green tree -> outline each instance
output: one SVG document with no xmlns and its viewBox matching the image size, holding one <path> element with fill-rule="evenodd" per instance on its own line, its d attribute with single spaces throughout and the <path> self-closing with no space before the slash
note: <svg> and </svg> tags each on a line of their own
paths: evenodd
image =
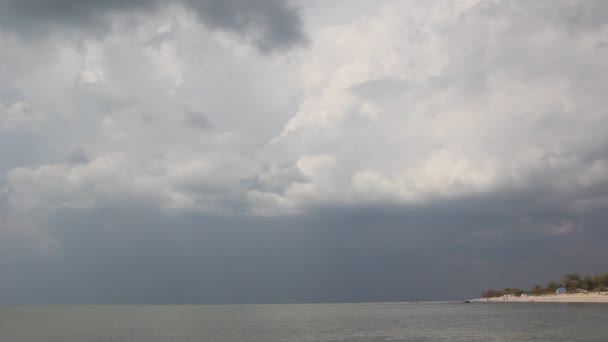
<svg viewBox="0 0 608 342">
<path fill-rule="evenodd" d="M 555 292 L 555 290 L 561 286 L 561 285 L 553 281 L 552 281 L 548 283 L 547 284 L 545 288 L 546 292 L 551 292 L 549 293 Z"/>
<path fill-rule="evenodd" d="M 583 277 L 582 282 L 582 288 L 588 291 L 591 291 L 597 288 L 597 284 L 595 278 L 591 276 L 587 275 Z"/>
<path fill-rule="evenodd" d="M 536 285 L 528 292 L 532 295 L 540 295 L 544 293 L 545 291 L 540 285 Z"/>
<path fill-rule="evenodd" d="M 569 274 L 565 274 L 562 278 L 562 282 L 563 286 L 565 286 L 567 290 L 574 290 L 578 288 L 582 288 L 583 284 L 583 282 L 579 273 L 567 273 Z"/>
<path fill-rule="evenodd" d="M 596 286 L 601 289 L 604 288 L 608 288 L 608 273 L 606 273 L 596 276 Z"/>
<path fill-rule="evenodd" d="M 497 290 L 489 289 L 487 290 L 482 292 L 481 294 L 482 298 L 489 298 L 500 297 L 504 295 L 505 294 L 503 291 Z"/>
<path fill-rule="evenodd" d="M 514 296 L 519 296 L 524 293 L 525 293 L 525 291 L 521 289 L 517 288 L 508 288 L 509 291 L 505 293 L 516 295 Z"/>
</svg>

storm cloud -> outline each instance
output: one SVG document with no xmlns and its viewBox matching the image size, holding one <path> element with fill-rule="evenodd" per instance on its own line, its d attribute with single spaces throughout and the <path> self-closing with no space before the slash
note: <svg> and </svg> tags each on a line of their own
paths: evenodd
<svg viewBox="0 0 608 342">
<path fill-rule="evenodd" d="M 488 287 L 528 287 L 554 279 L 567 272 L 605 273 L 608 195 L 608 63 L 608 8 L 603 1 L 380 1 L 368 2 L 196 1 L 87 1 L 3 1 L 0 5 L 0 41 L 6 53 L 0 54 L 0 273 L 9 280 L 0 283 L 1 303 L 226 303 L 405 300 L 471 297 Z"/>
<path fill-rule="evenodd" d="M 149 0 L 129 0 L 125 1 L 115 0 L 89 1 L 69 0 L 51 1 L 29 0 L 8 0 L 0 2 L 0 25 L 22 35 L 46 35 L 50 32 L 63 30 L 80 31 L 102 34 L 112 29 L 113 19 L 121 15 L 130 14 L 142 16 L 171 5 L 183 6 L 187 10 L 194 12 L 203 24 L 211 28 L 230 32 L 248 39 L 263 51 L 272 51 L 276 49 L 283 49 L 302 44 L 307 40 L 298 10 L 282 0 L 264 0 L 258 1 L 234 0 L 225 1 L 219 0 L 179 0 L 171 1 Z"/>
</svg>

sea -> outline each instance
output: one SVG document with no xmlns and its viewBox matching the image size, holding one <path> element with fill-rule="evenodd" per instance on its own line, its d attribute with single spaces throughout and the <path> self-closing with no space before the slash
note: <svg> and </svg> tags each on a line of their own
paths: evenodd
<svg viewBox="0 0 608 342">
<path fill-rule="evenodd" d="M 608 304 L 497 303 L 428 302 L 424 303 L 307 304 L 257 305 L 89 305 L 67 306 L 0 306 L 0 342 L 153 342 L 157 341 L 170 342 L 243 342 L 248 341 L 263 342 L 286 341 L 302 342 L 413 341 L 608 341 Z"/>
</svg>

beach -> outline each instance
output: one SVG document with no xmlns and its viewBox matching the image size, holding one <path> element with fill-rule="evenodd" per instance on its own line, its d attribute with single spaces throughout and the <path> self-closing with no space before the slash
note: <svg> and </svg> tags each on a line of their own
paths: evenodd
<svg viewBox="0 0 608 342">
<path fill-rule="evenodd" d="M 509 296 L 489 298 L 482 298 L 473 300 L 470 302 L 537 302 L 560 303 L 608 303 L 608 292 L 595 292 L 591 293 L 586 293 L 564 294 L 557 295 L 521 296 Z"/>
</svg>

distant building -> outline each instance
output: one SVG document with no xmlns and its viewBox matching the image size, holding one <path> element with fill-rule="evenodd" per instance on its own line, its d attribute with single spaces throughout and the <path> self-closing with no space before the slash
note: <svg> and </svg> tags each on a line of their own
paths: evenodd
<svg viewBox="0 0 608 342">
<path fill-rule="evenodd" d="M 556 294 L 557 295 L 564 294 L 568 293 L 567 292 L 566 288 L 562 287 L 558 287 L 560 288 L 557 288 L 555 292 Z"/>
</svg>

